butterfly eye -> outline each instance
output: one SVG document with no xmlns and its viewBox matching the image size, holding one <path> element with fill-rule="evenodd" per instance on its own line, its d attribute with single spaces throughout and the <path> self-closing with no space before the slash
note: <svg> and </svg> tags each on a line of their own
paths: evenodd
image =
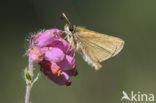
<svg viewBox="0 0 156 103">
<path fill-rule="evenodd" d="M 71 26 L 70 24 L 69 29 L 71 32 L 74 30 L 74 26 L 72 25 Z"/>
</svg>

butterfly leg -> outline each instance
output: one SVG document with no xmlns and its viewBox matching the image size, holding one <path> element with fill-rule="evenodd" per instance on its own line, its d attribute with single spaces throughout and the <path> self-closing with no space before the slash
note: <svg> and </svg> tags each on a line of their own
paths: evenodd
<svg viewBox="0 0 156 103">
<path fill-rule="evenodd" d="M 68 53 L 71 48 L 71 44 L 69 43 L 65 54 L 69 54 Z"/>
<path fill-rule="evenodd" d="M 69 43 L 68 48 L 66 52 L 66 55 L 68 53 L 72 46 L 72 43 Z M 76 51 L 74 48 L 72 56 L 73 57 L 71 61 L 72 62 L 74 62 L 74 59 Z M 72 68 L 75 69 L 76 68 L 76 64 L 74 64 Z"/>
<path fill-rule="evenodd" d="M 68 36 L 68 40 L 69 42 L 70 48 L 73 47 L 74 49 L 72 55 L 73 59 L 72 62 L 73 62 L 76 52 L 77 46 L 74 41 L 74 40 L 73 36 Z"/>
<path fill-rule="evenodd" d="M 68 36 L 67 34 L 63 39 L 67 39 L 67 35 Z"/>
<path fill-rule="evenodd" d="M 69 43 L 65 54 L 70 54 L 69 51 L 71 48 L 73 44 L 73 40 L 72 37 L 71 37 L 67 35 L 66 38 L 67 38 Z M 72 56 L 75 55 L 74 53 Z M 75 54 L 75 51 L 74 52 Z"/>
<path fill-rule="evenodd" d="M 76 52 L 77 46 L 74 41 L 74 39 L 75 38 L 71 37 L 71 44 L 74 48 L 73 52 L 73 56 L 72 56 L 74 59 Z"/>
<path fill-rule="evenodd" d="M 72 55 L 73 58 L 71 62 L 74 62 L 74 58 L 76 53 L 76 48 L 75 50 L 76 47 L 76 45 L 74 49 L 73 52 L 73 57 Z M 75 69 L 76 67 L 76 65 L 77 64 L 73 65 L 73 69 L 77 70 Z"/>
</svg>

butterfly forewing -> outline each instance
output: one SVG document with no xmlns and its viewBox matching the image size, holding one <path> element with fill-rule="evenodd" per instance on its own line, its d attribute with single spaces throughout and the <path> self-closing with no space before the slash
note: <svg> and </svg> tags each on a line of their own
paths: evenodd
<svg viewBox="0 0 156 103">
<path fill-rule="evenodd" d="M 109 36 L 105 34 L 98 33 L 84 28 L 82 27 L 76 27 L 75 31 L 74 32 L 76 33 L 74 33 L 81 43 L 81 45 L 79 49 L 83 52 L 83 56 L 84 56 L 86 61 L 93 65 L 96 68 L 94 69 L 98 69 L 102 66 L 100 66 L 100 62 L 101 62 L 113 56 L 114 56 L 119 53 L 123 46 L 124 42 L 124 41 L 119 38 L 111 36 Z"/>
</svg>

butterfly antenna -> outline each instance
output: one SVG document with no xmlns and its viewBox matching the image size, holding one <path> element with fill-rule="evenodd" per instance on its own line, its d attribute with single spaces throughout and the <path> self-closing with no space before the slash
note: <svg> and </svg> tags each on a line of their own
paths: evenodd
<svg viewBox="0 0 156 103">
<path fill-rule="evenodd" d="M 72 25 L 71 24 L 65 13 L 62 13 L 63 16 L 66 21 L 67 21 L 68 25 Z"/>
</svg>

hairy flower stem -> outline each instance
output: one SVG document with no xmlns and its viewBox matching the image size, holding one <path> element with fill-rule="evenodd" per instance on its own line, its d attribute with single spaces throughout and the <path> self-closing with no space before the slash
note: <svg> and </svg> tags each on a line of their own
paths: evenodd
<svg viewBox="0 0 156 103">
<path fill-rule="evenodd" d="M 25 103 L 30 103 L 30 94 L 32 86 L 30 85 L 32 84 L 31 81 L 27 80 L 26 81 L 26 90 L 25 99 Z M 32 79 L 33 77 L 33 63 L 31 59 L 30 60 L 30 56 L 29 58 L 28 71 L 30 76 L 31 76 Z"/>
</svg>

